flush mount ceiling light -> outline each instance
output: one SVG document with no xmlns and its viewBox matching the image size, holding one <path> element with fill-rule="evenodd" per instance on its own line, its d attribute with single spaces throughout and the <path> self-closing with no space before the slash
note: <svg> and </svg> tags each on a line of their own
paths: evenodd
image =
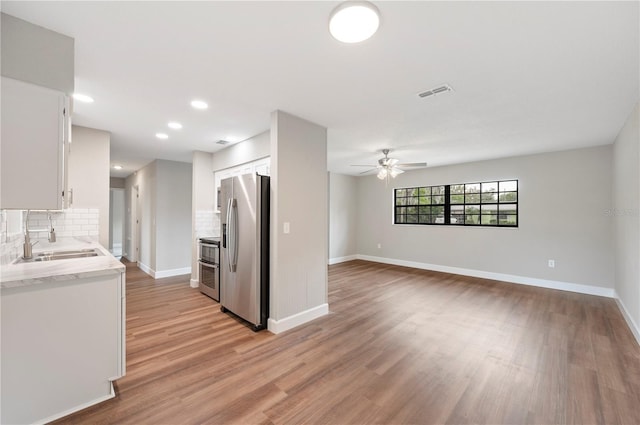
<svg viewBox="0 0 640 425">
<path fill-rule="evenodd" d="M 157 133 L 155 134 L 156 138 L 161 139 L 167 139 L 170 137 L 167 134 L 163 133 Z"/>
<path fill-rule="evenodd" d="M 176 130 L 182 129 L 183 125 L 177 122 L 170 122 L 167 124 L 169 128 Z"/>
<path fill-rule="evenodd" d="M 93 103 L 94 101 L 95 100 L 91 97 L 87 95 L 78 93 L 74 93 L 72 96 L 74 99 L 80 102 L 87 103 Z"/>
<path fill-rule="evenodd" d="M 329 25 L 329 30 L 332 36 L 338 40 L 345 43 L 355 43 L 363 41 L 373 36 L 379 27 L 380 19 L 378 9 L 371 3 L 364 1 L 348 1 L 337 6 L 331 13 Z"/>
<path fill-rule="evenodd" d="M 208 104 L 206 102 L 199 100 L 194 100 L 192 101 L 191 102 L 191 106 L 196 109 L 203 110 L 208 108 Z"/>
</svg>

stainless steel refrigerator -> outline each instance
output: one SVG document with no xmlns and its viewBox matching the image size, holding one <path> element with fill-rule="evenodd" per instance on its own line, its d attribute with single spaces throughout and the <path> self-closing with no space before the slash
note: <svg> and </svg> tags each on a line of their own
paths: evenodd
<svg viewBox="0 0 640 425">
<path fill-rule="evenodd" d="M 266 328 L 268 315 L 269 263 L 269 227 L 270 177 L 256 174 L 246 174 L 221 180 L 221 221 L 222 233 L 220 275 L 220 303 L 222 312 L 230 312 L 248 322 L 255 331 Z"/>
</svg>

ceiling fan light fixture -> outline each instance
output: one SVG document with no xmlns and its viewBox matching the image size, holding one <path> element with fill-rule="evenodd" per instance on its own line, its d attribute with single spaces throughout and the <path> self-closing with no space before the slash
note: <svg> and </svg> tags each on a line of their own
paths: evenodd
<svg viewBox="0 0 640 425">
<path fill-rule="evenodd" d="M 380 24 L 380 18 L 378 9 L 372 4 L 366 1 L 348 1 L 341 4 L 334 9 L 331 14 L 329 24 L 329 30 L 332 36 L 339 41 L 346 43 L 356 43 L 366 40 L 375 34 Z"/>
<path fill-rule="evenodd" d="M 389 172 L 390 176 L 393 178 L 397 177 L 399 174 L 404 173 L 404 171 L 400 169 L 396 168 L 391 168 Z"/>
<path fill-rule="evenodd" d="M 406 171 L 401 168 L 405 167 L 418 168 L 422 168 L 427 166 L 427 162 L 417 163 L 400 163 L 398 159 L 389 157 L 390 149 L 382 149 L 383 157 L 378 159 L 377 165 L 364 165 L 356 164 L 352 166 L 365 167 L 371 167 L 370 169 L 358 174 L 367 174 L 375 170 L 377 174 L 375 177 L 386 182 L 387 186 L 390 179 L 394 179 L 399 175 Z"/>
</svg>

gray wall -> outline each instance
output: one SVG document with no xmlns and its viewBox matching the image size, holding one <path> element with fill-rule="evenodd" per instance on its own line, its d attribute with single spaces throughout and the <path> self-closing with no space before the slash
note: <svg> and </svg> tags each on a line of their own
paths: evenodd
<svg viewBox="0 0 640 425">
<path fill-rule="evenodd" d="M 72 140 L 68 162 L 68 182 L 69 188 L 73 189 L 73 203 L 72 208 L 99 208 L 99 243 L 107 249 L 109 246 L 109 233 L 110 211 L 109 207 L 110 163 L 110 132 L 77 126 L 72 126 Z"/>
<path fill-rule="evenodd" d="M 278 321 L 327 304 L 328 203 L 328 186 L 326 158 L 326 128 L 317 125 L 280 111 L 274 111 L 271 117 L 271 225 L 271 280 L 270 321 Z M 282 225 L 286 222 L 290 223 L 290 234 L 284 234 Z"/>
<path fill-rule="evenodd" d="M 20 80 L 61 91 L 70 95 L 74 90 L 74 39 L 3 13 L 1 13 L 1 67 L 3 76 Z"/>
<path fill-rule="evenodd" d="M 191 241 L 192 167 L 189 163 L 161 160 L 157 160 L 127 177 L 125 201 L 127 205 L 127 214 L 131 214 L 131 196 L 134 186 L 139 187 L 138 212 L 140 219 L 139 261 L 142 268 L 159 277 L 169 275 L 187 273 L 191 266 Z M 134 230 L 128 219 L 127 234 L 127 244 L 132 239 Z M 128 246 L 127 253 L 131 252 Z"/>
<path fill-rule="evenodd" d="M 125 202 L 127 206 L 127 214 L 132 214 L 136 207 L 131 205 L 132 199 L 131 195 L 136 185 L 138 187 L 137 212 L 139 219 L 139 231 L 138 252 L 137 260 L 142 266 L 155 270 L 155 247 L 156 243 L 155 234 L 156 174 L 156 162 L 154 161 L 127 177 L 125 183 L 126 189 Z M 126 226 L 127 238 L 127 253 L 133 256 L 133 250 L 130 244 L 134 237 L 135 227 L 133 223 L 136 217 L 131 217 L 127 221 L 129 225 Z"/>
<path fill-rule="evenodd" d="M 192 189 L 191 230 L 192 234 L 191 253 L 191 285 L 195 287 L 199 279 L 198 260 L 199 255 L 198 250 L 198 238 L 201 236 L 212 236 L 210 235 L 200 235 L 200 224 L 198 220 L 200 214 L 204 212 L 211 211 L 211 218 L 213 221 L 214 201 L 214 177 L 212 165 L 213 163 L 213 154 L 206 152 L 194 151 L 192 158 Z"/>
<path fill-rule="evenodd" d="M 211 153 L 194 151 L 192 158 L 192 186 L 193 196 L 192 201 L 194 210 L 214 210 L 214 171 L 212 167 L 213 156 Z"/>
<path fill-rule="evenodd" d="M 125 187 L 125 178 L 111 177 L 110 178 L 110 188 L 119 188 L 124 189 Z"/>
<path fill-rule="evenodd" d="M 191 267 L 191 218 L 192 196 L 192 165 L 188 163 L 162 160 L 157 160 L 157 181 L 156 226 L 156 271 L 160 272 Z"/>
<path fill-rule="evenodd" d="M 124 188 L 112 188 L 108 191 L 110 192 L 109 203 L 109 210 L 110 214 L 109 219 L 109 249 L 115 256 L 124 255 L 124 251 L 125 247 L 124 243 L 125 239 L 125 192 Z M 113 249 L 115 245 L 117 249 Z"/>
<path fill-rule="evenodd" d="M 213 153 L 213 158 L 212 167 L 214 171 L 221 170 L 266 157 L 271 154 L 271 147 L 270 132 L 266 131 L 244 141 L 230 146 L 226 148 Z"/>
<path fill-rule="evenodd" d="M 608 288 L 614 287 L 612 223 L 606 212 L 611 206 L 612 146 L 600 147 L 486 161 L 412 171 L 400 175 L 387 186 L 374 176 L 358 178 L 358 254 L 473 270 Z M 489 228 L 473 227 L 392 225 L 392 188 L 500 180 L 519 179 L 519 228 Z M 556 268 L 548 268 L 548 259 L 555 259 Z"/>
<path fill-rule="evenodd" d="M 329 221 L 330 225 L 329 234 L 329 262 L 331 263 L 333 259 L 340 259 L 353 256 L 357 254 L 357 223 L 358 219 L 357 194 L 357 177 L 333 173 L 329 173 Z"/>
<path fill-rule="evenodd" d="M 637 338 L 640 343 L 640 273 L 639 269 L 640 255 L 640 131 L 639 123 L 640 119 L 640 107 L 638 103 L 618 136 L 613 147 L 613 208 L 610 215 L 614 222 L 615 234 L 615 251 L 616 255 L 615 268 L 615 289 L 620 301 L 627 315 L 627 319 L 634 330 Z"/>
</svg>

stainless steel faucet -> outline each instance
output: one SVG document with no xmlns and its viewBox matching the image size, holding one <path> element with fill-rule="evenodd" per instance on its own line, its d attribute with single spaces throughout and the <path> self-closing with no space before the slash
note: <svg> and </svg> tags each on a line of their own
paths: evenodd
<svg viewBox="0 0 640 425">
<path fill-rule="evenodd" d="M 33 255 L 32 254 L 32 249 L 33 245 L 37 244 L 39 241 L 34 241 L 36 242 L 32 243 L 30 241 L 28 230 L 26 233 L 25 231 L 25 241 L 23 245 L 23 258 L 26 259 L 31 259 Z"/>
<path fill-rule="evenodd" d="M 29 233 L 30 231 L 28 223 L 29 219 L 30 210 L 27 210 L 25 217 L 25 240 L 23 246 L 23 259 L 32 259 L 32 247 L 39 241 L 37 241 L 32 244 L 30 241 L 30 237 Z"/>
<path fill-rule="evenodd" d="M 53 226 L 51 214 L 49 211 L 48 216 L 50 226 L 50 230 L 48 236 L 48 241 L 51 243 L 56 242 L 56 237 L 55 230 L 53 227 Z"/>
<path fill-rule="evenodd" d="M 27 210 L 25 217 L 25 238 L 23 246 L 23 259 L 31 259 L 33 256 L 32 247 L 40 241 L 30 242 L 30 232 L 48 232 L 48 238 L 49 242 L 55 242 L 56 240 L 55 230 L 53 228 L 51 214 L 48 215 L 50 225 L 50 229 L 29 229 L 29 217 L 31 210 Z"/>
</svg>

